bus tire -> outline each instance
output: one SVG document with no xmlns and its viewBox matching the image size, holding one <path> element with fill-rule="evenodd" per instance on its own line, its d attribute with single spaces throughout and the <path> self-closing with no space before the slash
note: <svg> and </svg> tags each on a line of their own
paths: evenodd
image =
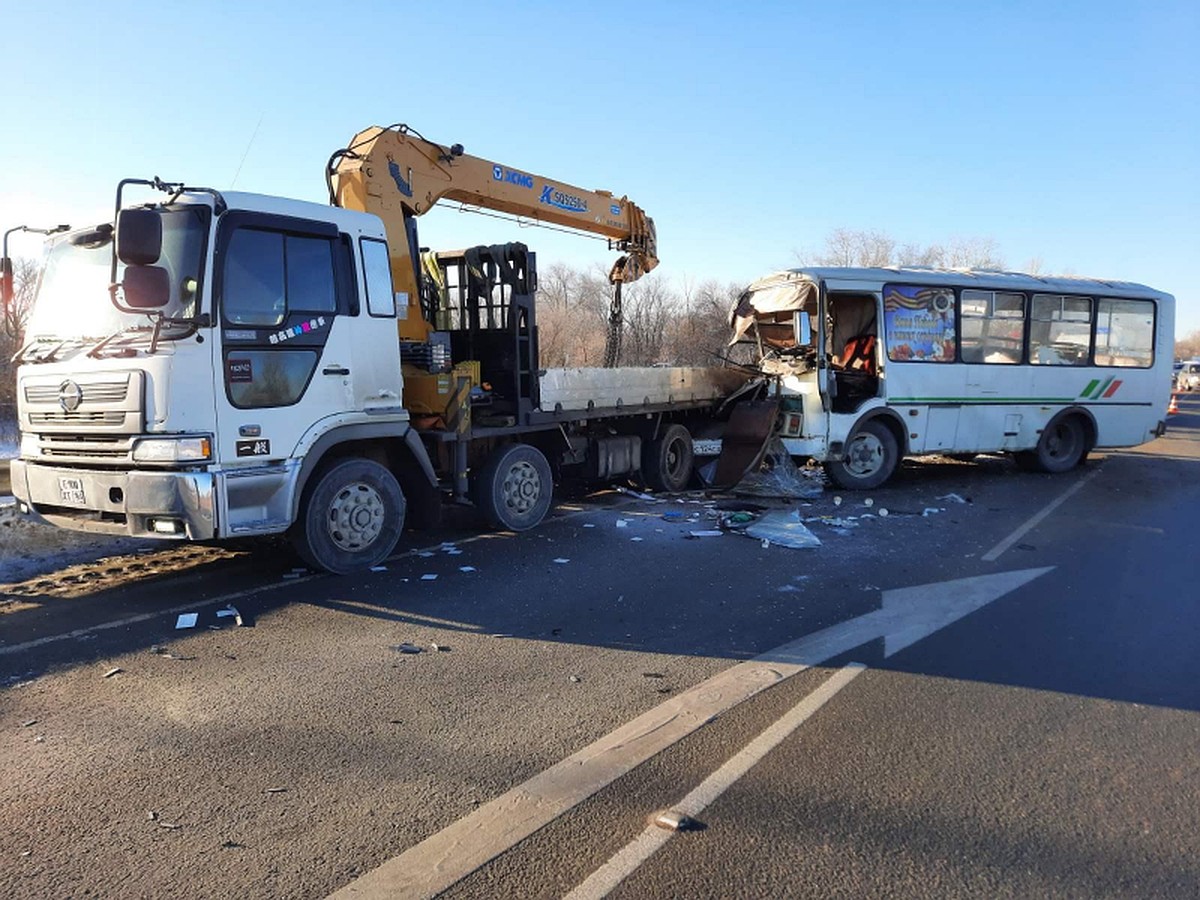
<svg viewBox="0 0 1200 900">
<path fill-rule="evenodd" d="M 485 464 L 477 477 L 475 488 L 476 504 L 488 526 L 515 531 L 523 531 L 533 528 L 543 520 L 551 505 L 553 494 L 553 480 L 549 463 L 540 450 L 528 444 L 512 443 L 496 448 Z"/>
<path fill-rule="evenodd" d="M 1079 465 L 1087 454 L 1087 432 L 1083 422 L 1079 415 L 1067 415 L 1052 420 L 1043 431 L 1036 447 L 1025 459 L 1023 467 L 1030 466 L 1036 471 L 1051 473 L 1062 473 Z"/>
<path fill-rule="evenodd" d="M 863 490 L 876 488 L 888 480 L 897 468 L 899 461 L 899 448 L 895 435 L 882 421 L 869 420 L 859 425 L 846 443 L 844 453 L 841 459 L 826 461 L 825 466 L 826 472 L 835 485 L 846 490 Z"/>
<path fill-rule="evenodd" d="M 692 478 L 694 462 L 694 454 L 691 434 L 682 424 L 670 424 L 659 438 L 648 443 L 644 450 L 642 458 L 642 476 L 646 486 L 657 492 L 676 493 L 686 489 Z"/>
<path fill-rule="evenodd" d="M 289 533 L 295 552 L 312 568 L 340 575 L 363 570 L 382 562 L 393 550 L 403 530 L 406 508 L 406 501 L 396 478 L 388 469 L 374 461 L 358 457 L 337 461 L 317 474 L 305 492 L 297 519 Z"/>
</svg>

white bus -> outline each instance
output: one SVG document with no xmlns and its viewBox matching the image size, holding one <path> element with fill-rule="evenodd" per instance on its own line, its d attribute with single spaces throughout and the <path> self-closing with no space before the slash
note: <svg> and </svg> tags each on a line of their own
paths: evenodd
<svg viewBox="0 0 1200 900">
<path fill-rule="evenodd" d="M 753 283 L 743 292 L 731 316 L 736 341 L 755 343 L 761 368 L 776 379 L 783 406 L 779 431 L 790 454 L 823 462 L 833 482 L 845 489 L 869 489 L 886 482 L 905 455 L 1011 452 L 1023 468 L 1058 473 L 1075 467 L 1092 449 L 1136 446 L 1163 434 L 1170 391 L 1174 333 L 1174 297 L 1139 284 L 1069 277 L 1041 277 L 997 271 L 908 268 L 806 268 L 776 273 Z"/>
</svg>

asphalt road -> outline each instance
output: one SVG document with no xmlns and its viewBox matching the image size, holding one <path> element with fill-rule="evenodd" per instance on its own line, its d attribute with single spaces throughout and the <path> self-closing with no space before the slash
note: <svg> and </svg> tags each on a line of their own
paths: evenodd
<svg viewBox="0 0 1200 900">
<path fill-rule="evenodd" d="M 238 555 L 191 547 L 121 559 L 8 587 L 0 596 L 1 891 L 7 896 L 399 896 L 406 878 L 464 897 L 589 895 L 596 875 L 613 896 L 1200 896 L 1200 622 L 1194 585 L 1200 481 L 1200 404 L 1185 395 L 1170 435 L 1137 451 L 1106 455 L 1063 477 L 1025 475 L 1002 458 L 907 463 L 893 484 L 866 497 L 828 493 L 800 508 L 818 537 L 822 546 L 798 551 L 735 535 L 689 537 L 712 526 L 702 503 L 655 503 L 610 492 L 559 506 L 554 520 L 525 535 L 480 534 L 465 521 L 406 545 L 383 571 L 352 579 L 298 574 L 278 547 Z M 982 607 L 918 640 L 898 614 L 870 633 L 893 602 L 922 615 L 983 592 Z M 701 827 L 675 834 L 646 826 L 650 815 L 688 808 Z M 196 629 L 175 629 L 179 613 L 198 612 Z M 248 627 L 215 612 L 232 602 Z"/>
</svg>

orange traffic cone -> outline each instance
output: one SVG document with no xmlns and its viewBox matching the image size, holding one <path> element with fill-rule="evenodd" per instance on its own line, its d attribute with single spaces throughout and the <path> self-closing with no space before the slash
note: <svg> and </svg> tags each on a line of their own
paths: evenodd
<svg viewBox="0 0 1200 900">
<path fill-rule="evenodd" d="M 1179 410 L 1176 395 L 1172 393 L 1167 411 L 1167 415 L 1179 414 Z"/>
</svg>

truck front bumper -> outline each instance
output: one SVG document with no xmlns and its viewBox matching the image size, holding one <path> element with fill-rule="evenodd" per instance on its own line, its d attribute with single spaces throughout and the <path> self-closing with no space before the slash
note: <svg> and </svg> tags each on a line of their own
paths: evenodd
<svg viewBox="0 0 1200 900">
<path fill-rule="evenodd" d="M 216 528 L 213 475 L 205 472 L 143 470 L 122 472 L 52 466 L 25 460 L 13 460 L 11 464 L 12 490 L 17 499 L 54 525 L 68 529 L 126 536 L 205 540 L 215 537 Z"/>
</svg>

